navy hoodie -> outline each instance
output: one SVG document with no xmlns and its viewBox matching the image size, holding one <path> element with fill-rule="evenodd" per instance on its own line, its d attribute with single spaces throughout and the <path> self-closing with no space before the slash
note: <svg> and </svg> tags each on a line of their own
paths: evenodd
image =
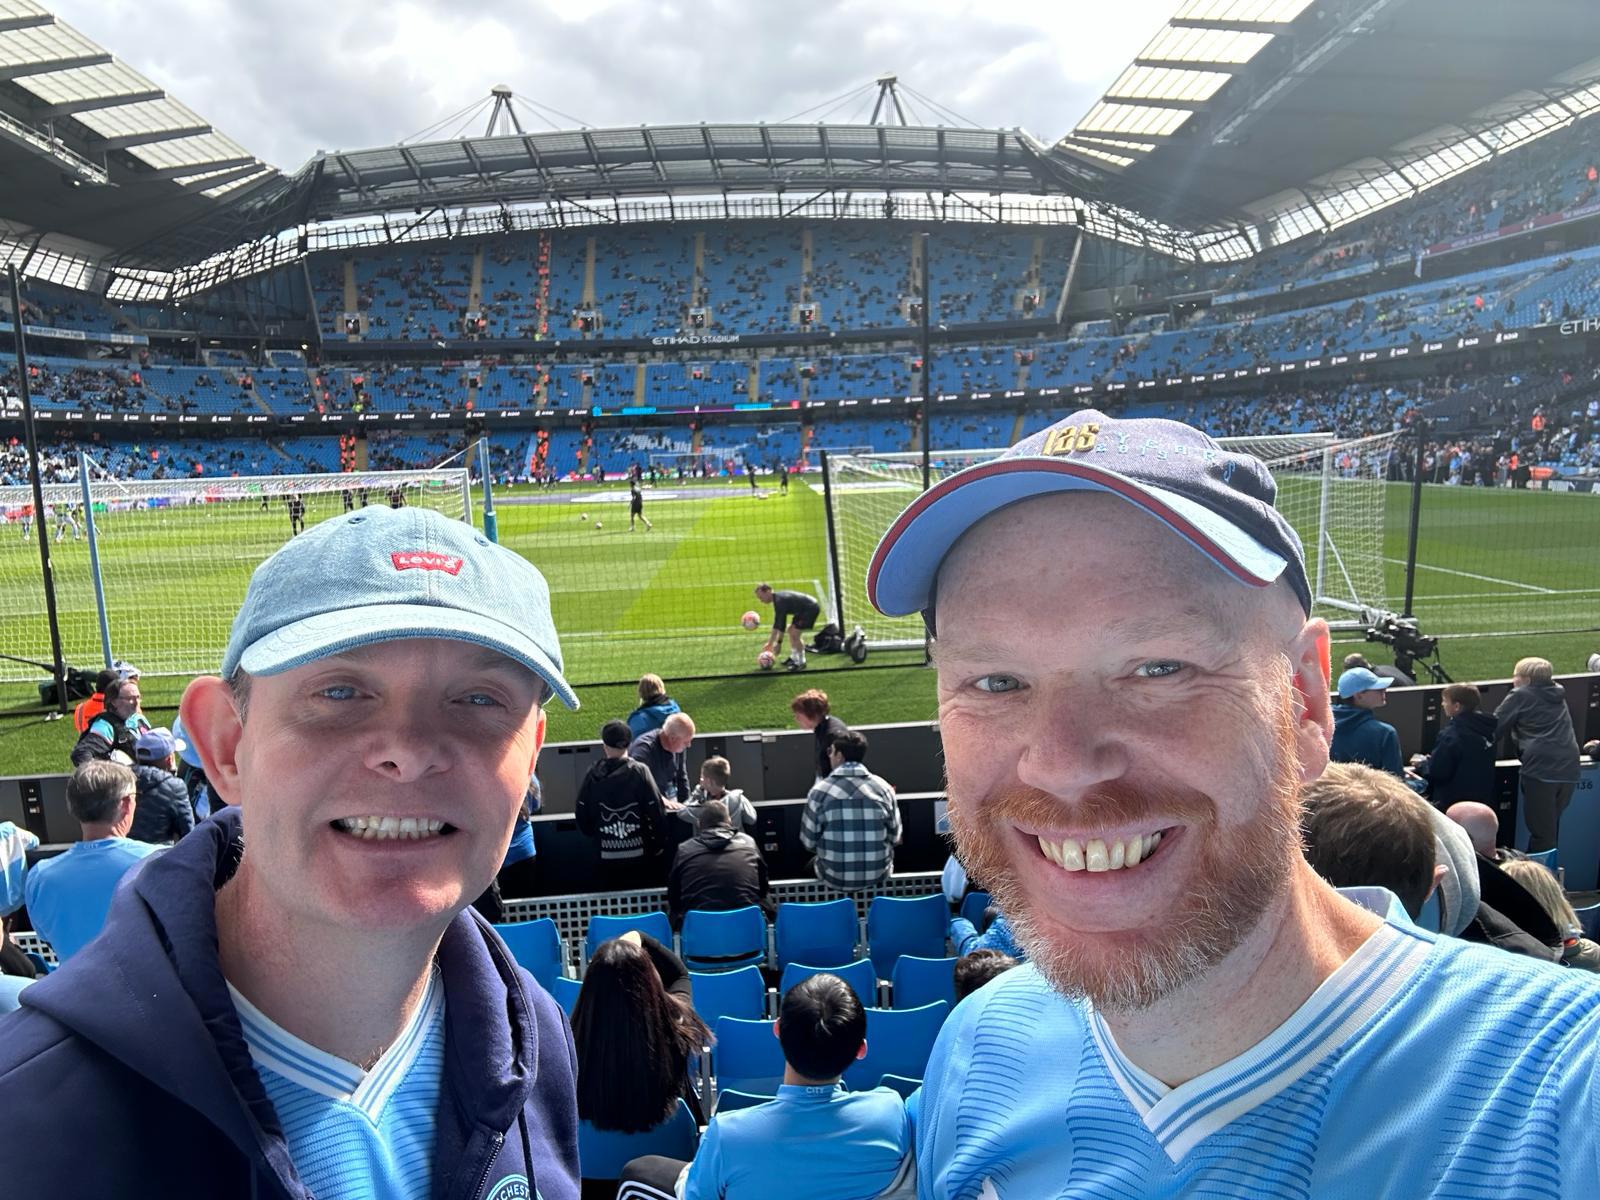
<svg viewBox="0 0 1600 1200">
<path fill-rule="evenodd" d="M 1336 704 L 1333 708 L 1335 727 L 1330 747 L 1330 759 L 1335 762 L 1358 763 L 1399 776 L 1404 776 L 1398 736 L 1394 728 L 1374 715 L 1371 710 L 1347 704 Z"/>
<path fill-rule="evenodd" d="M 1416 770 L 1428 781 L 1427 798 L 1442 810 L 1459 801 L 1475 801 L 1493 805 L 1496 719 L 1491 715 L 1478 711 L 1463 711 L 1458 713 L 1440 733 L 1432 754 Z"/>
<path fill-rule="evenodd" d="M 20 1010 L 0 1018 L 0 1105 L 7 1144 L 27 1151 L 10 1157 L 5 1194 L 71 1200 L 189 1197 L 309 1200 L 291 1162 L 278 1120 L 253 1066 L 218 960 L 213 895 L 237 867 L 244 846 L 237 808 L 227 808 L 125 880 L 102 933 L 62 968 L 24 991 Z M 448 926 L 437 954 L 446 996 L 446 1055 L 434 1160 L 433 1200 L 575 1200 L 579 1194 L 576 1137 L 575 1062 L 572 1037 L 559 1008 L 514 961 L 493 930 L 469 907 Z"/>
</svg>

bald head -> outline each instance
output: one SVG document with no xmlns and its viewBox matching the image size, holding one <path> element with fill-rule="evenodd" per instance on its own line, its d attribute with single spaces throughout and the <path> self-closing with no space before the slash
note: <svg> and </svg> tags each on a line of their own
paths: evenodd
<svg viewBox="0 0 1600 1200">
<path fill-rule="evenodd" d="M 687 750 L 694 738 L 696 730 L 693 720 L 685 713 L 676 713 L 669 716 L 663 724 L 660 737 L 661 744 L 671 753 L 680 753 Z"/>
<path fill-rule="evenodd" d="M 1464 801 L 1453 804 L 1446 812 L 1447 817 L 1462 827 L 1467 833 L 1477 854 L 1487 858 L 1494 858 L 1499 830 L 1499 818 L 1495 810 L 1480 802 Z"/>
</svg>

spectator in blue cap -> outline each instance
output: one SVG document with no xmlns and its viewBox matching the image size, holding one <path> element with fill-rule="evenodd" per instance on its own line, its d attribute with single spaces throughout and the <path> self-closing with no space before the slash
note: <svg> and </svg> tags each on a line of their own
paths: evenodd
<svg viewBox="0 0 1600 1200">
<path fill-rule="evenodd" d="M 1417 930 L 1389 891 L 1342 892 L 1315 874 L 1300 849 L 1300 793 L 1327 768 L 1332 727 L 1328 626 L 1314 614 L 1298 537 L 1275 507 L 1276 485 L 1265 464 L 1178 422 L 1081 411 L 921 493 L 890 527 L 868 566 L 868 598 L 888 616 L 920 613 L 931 635 L 950 824 L 962 862 L 1009 920 L 1029 960 L 965 999 L 945 1020 L 924 1074 L 917 1121 L 918 1195 L 926 1200 L 992 1196 L 1240 1194 L 1333 1196 L 1467 1193 L 1491 1177 L 1507 1190 L 1577 1198 L 1593 1192 L 1600 1152 L 1592 1133 L 1600 990 L 1559 969 Z M 1431 1133 L 1427 1139 L 1391 1139 L 1374 1155 L 1373 1130 L 1395 1111 Z M 1382 686 L 1371 672 L 1343 688 L 1350 696 Z"/>
<path fill-rule="evenodd" d="M 1358 763 L 1404 778 L 1404 768 L 1398 736 L 1394 727 L 1375 717 L 1374 711 L 1387 705 L 1387 690 L 1394 681 L 1380 676 L 1370 669 L 1356 666 L 1340 674 L 1337 686 L 1339 701 L 1333 708 L 1335 726 L 1330 748 L 1330 759 L 1335 762 Z"/>
<path fill-rule="evenodd" d="M 558 1005 L 518 965 L 493 929 L 468 907 L 500 869 L 545 733 L 544 702 L 555 696 L 573 708 L 544 579 L 532 565 L 461 522 L 421 507 L 363 509 L 309 528 L 256 568 L 217 675 L 192 681 L 181 703 L 182 725 L 224 807 L 119 888 L 102 935 L 58 972 L 28 988 L 0 1037 L 0 1109 L 30 1155 L 12 1175 L 18 1194 L 165 1196 L 528 1196 L 578 1198 L 573 1043 Z M 181 1152 L 152 1131 L 177 1128 L 191 1134 Z M 95 1155 L 83 1155 L 80 1128 L 100 1129 Z"/>
</svg>

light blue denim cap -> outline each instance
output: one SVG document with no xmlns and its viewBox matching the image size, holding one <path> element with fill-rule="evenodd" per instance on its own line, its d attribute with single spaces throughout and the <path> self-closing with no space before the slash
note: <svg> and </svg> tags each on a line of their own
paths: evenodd
<svg viewBox="0 0 1600 1200">
<path fill-rule="evenodd" d="M 373 507 L 324 521 L 292 539 L 256 569 L 232 630 L 220 672 L 225 679 L 241 668 L 251 675 L 272 675 L 366 645 L 411 638 L 445 638 L 488 647 L 534 671 L 571 710 L 579 704 L 563 675 L 562 654 L 551 614 L 548 585 L 539 571 L 523 557 L 490 541 L 470 525 L 423 507 Z"/>
</svg>

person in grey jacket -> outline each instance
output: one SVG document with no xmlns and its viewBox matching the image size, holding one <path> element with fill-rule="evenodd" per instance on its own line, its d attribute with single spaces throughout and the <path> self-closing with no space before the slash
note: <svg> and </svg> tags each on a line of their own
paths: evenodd
<svg viewBox="0 0 1600 1200">
<path fill-rule="evenodd" d="M 1509 733 L 1516 737 L 1521 765 L 1520 776 L 1524 816 L 1529 832 L 1528 853 L 1538 853 L 1558 846 L 1560 817 L 1572 798 L 1579 776 L 1579 749 L 1563 686 L 1553 680 L 1553 665 L 1543 658 L 1522 658 L 1513 669 L 1513 690 L 1496 709 L 1496 742 Z"/>
</svg>

